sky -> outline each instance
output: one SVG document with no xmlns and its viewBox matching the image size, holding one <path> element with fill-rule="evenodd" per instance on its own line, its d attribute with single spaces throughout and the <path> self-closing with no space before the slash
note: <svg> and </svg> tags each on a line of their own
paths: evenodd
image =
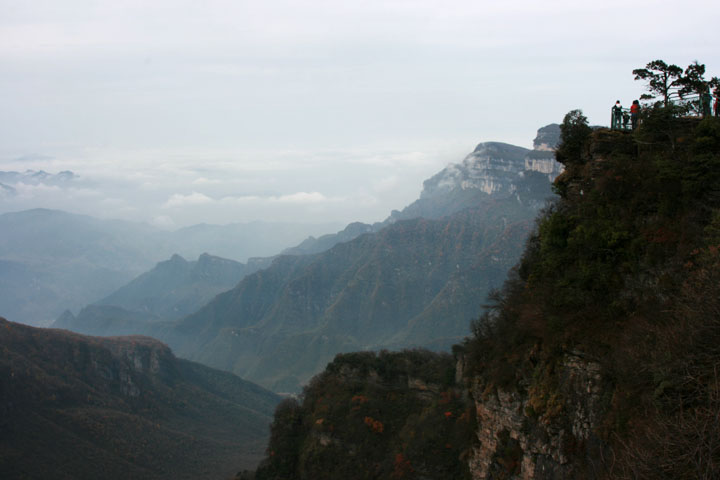
<svg viewBox="0 0 720 480">
<path fill-rule="evenodd" d="M 667 1 L 573 1 L 343 0 L 152 0 L 0 0 L 0 171 L 44 170 L 52 174 L 68 170 L 76 174 L 71 182 L 50 184 L 19 181 L 0 191 L 0 213 L 38 207 L 55 208 L 102 217 L 139 220 L 170 229 L 201 222 L 222 224 L 258 220 L 315 223 L 381 220 L 417 199 L 424 181 L 450 162 L 458 162 L 481 141 L 499 141 L 530 147 L 538 127 L 561 120 L 570 109 L 582 108 L 592 124 L 608 124 L 610 108 L 618 98 L 627 106 L 643 92 L 643 84 L 633 80 L 632 70 L 658 58 L 684 67 L 696 60 L 707 65 L 709 76 L 720 75 L 720 37 L 716 34 L 720 2 L 707 0 Z"/>
</svg>

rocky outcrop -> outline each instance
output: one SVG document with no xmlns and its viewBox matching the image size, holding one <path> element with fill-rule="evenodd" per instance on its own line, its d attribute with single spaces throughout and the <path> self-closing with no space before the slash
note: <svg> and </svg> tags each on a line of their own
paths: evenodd
<svg viewBox="0 0 720 480">
<path fill-rule="evenodd" d="M 475 402 L 477 423 L 477 445 L 470 456 L 469 463 L 473 479 L 481 480 L 494 478 L 531 479 L 597 478 L 589 452 L 596 453 L 603 446 L 596 433 L 603 408 L 603 380 L 599 363 L 585 358 L 579 351 L 564 355 L 557 365 L 539 364 L 528 383 L 514 391 L 486 385 L 476 378 L 472 381 L 471 394 Z M 578 459 L 577 451 L 587 452 L 585 458 Z"/>
<path fill-rule="evenodd" d="M 529 176 L 535 173 L 544 175 L 547 182 L 552 182 L 562 171 L 562 165 L 555 161 L 553 151 L 559 139 L 559 127 L 554 124 L 540 129 L 534 143 L 535 148 L 531 150 L 499 142 L 488 142 L 479 144 L 461 163 L 448 165 L 445 169 L 426 181 L 420 199 L 430 198 L 441 195 L 447 195 L 448 191 L 461 190 L 459 191 L 475 190 L 490 195 L 507 194 L 516 196 L 522 189 L 519 185 Z"/>
<path fill-rule="evenodd" d="M 560 141 L 561 130 L 559 124 L 555 124 L 553 123 L 539 129 L 536 137 L 533 142 L 533 150 L 554 152 Z"/>
</svg>

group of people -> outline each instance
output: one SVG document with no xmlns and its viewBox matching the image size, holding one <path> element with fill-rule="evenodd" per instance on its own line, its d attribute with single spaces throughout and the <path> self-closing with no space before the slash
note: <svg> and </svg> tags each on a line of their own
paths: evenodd
<svg viewBox="0 0 720 480">
<path fill-rule="evenodd" d="M 638 124 L 638 120 L 640 112 L 640 104 L 638 100 L 634 100 L 629 110 L 623 108 L 619 99 L 612 108 L 611 119 L 611 129 L 628 129 L 628 123 L 630 123 L 631 129 L 635 130 Z M 714 95 L 709 91 L 700 96 L 700 102 L 701 109 L 703 117 L 711 116 L 713 111 L 715 117 L 720 117 L 720 89 L 716 89 Z"/>
<path fill-rule="evenodd" d="M 611 129 L 628 129 L 628 123 L 632 124 L 630 129 L 635 130 L 638 124 L 638 120 L 640 112 L 640 105 L 639 100 L 634 100 L 628 112 L 625 108 L 624 110 L 619 99 L 612 108 L 611 123 Z"/>
</svg>

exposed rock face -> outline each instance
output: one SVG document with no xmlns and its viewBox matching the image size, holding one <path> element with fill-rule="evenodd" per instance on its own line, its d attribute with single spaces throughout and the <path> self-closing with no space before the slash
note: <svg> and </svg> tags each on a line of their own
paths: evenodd
<svg viewBox="0 0 720 480">
<path fill-rule="evenodd" d="M 533 143 L 534 150 L 545 151 L 554 151 L 559 143 L 561 133 L 559 124 L 551 124 L 539 129 Z"/>
<path fill-rule="evenodd" d="M 474 448 L 469 461 L 472 478 L 479 480 L 492 478 L 531 479 L 596 478 L 591 463 L 579 465 L 573 458 L 579 445 L 583 445 L 587 453 L 603 447 L 595 433 L 602 409 L 602 380 L 599 363 L 584 358 L 579 352 L 565 354 L 561 363 L 553 368 L 561 370 L 554 375 L 560 380 L 555 384 L 542 372 L 548 366 L 538 366 L 534 375 L 522 391 L 509 391 L 499 388 L 489 388 L 475 379 L 470 390 L 476 406 L 478 446 Z"/>
<path fill-rule="evenodd" d="M 534 172 L 546 176 L 546 181 L 551 183 L 562 171 L 562 165 L 555 161 L 552 149 L 547 143 L 539 143 L 536 137 L 536 150 L 531 150 L 507 144 L 495 142 L 482 143 L 459 164 L 452 164 L 425 182 L 421 195 L 421 199 L 447 194 L 450 190 L 478 190 L 487 194 L 517 194 L 519 190 L 518 184 Z"/>
</svg>

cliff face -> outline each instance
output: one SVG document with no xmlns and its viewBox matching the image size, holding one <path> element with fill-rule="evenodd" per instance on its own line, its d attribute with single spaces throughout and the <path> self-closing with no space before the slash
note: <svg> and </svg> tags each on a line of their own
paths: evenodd
<svg viewBox="0 0 720 480">
<path fill-rule="evenodd" d="M 504 143 L 490 142 L 477 145 L 475 150 L 460 163 L 451 165 L 425 182 L 421 198 L 428 198 L 453 189 L 459 189 L 463 190 L 474 189 L 489 194 L 513 194 L 517 192 L 516 183 L 526 175 L 534 173 L 542 173 L 550 184 L 562 170 L 562 166 L 555 161 L 551 151 L 543 150 L 533 151 Z"/>
<path fill-rule="evenodd" d="M 553 196 L 550 187 L 553 180 L 562 172 L 563 166 L 555 161 L 553 149 L 556 147 L 559 136 L 559 125 L 553 124 L 542 128 L 538 132 L 533 150 L 498 142 L 488 142 L 479 144 L 462 162 L 450 165 L 424 182 L 420 198 L 401 212 L 393 212 L 390 220 L 416 217 L 436 218 L 489 200 L 508 199 L 531 208 L 537 209 L 543 206 L 548 198 Z"/>
<path fill-rule="evenodd" d="M 472 380 L 470 391 L 475 403 L 478 427 L 476 431 L 477 443 L 468 462 L 473 479 L 504 478 L 533 479 L 596 478 L 598 472 L 593 470 L 592 459 L 599 454 L 602 443 L 597 433 L 603 412 L 601 396 L 605 393 L 600 363 L 586 359 L 580 352 L 567 353 L 556 366 L 557 372 L 546 372 L 554 375 L 554 385 L 549 384 L 550 379 L 541 373 L 525 380 L 525 390 L 493 388 L 478 378 Z M 587 451 L 586 457 L 578 467 L 578 450 Z M 539 363 L 538 369 L 545 368 Z"/>
</svg>

